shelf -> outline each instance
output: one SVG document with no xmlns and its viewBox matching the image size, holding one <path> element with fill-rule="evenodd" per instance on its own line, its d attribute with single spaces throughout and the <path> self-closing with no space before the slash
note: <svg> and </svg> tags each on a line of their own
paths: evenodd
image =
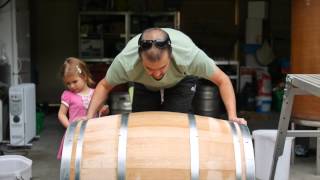
<svg viewBox="0 0 320 180">
<path fill-rule="evenodd" d="M 103 62 L 107 64 L 111 64 L 112 63 L 114 58 L 82 58 L 83 61 L 88 62 L 93 62 L 91 63 L 98 62 Z"/>
<path fill-rule="evenodd" d="M 217 60 L 214 62 L 218 65 L 239 65 L 239 62 L 235 60 L 229 60 L 231 61 L 227 60 Z"/>
<path fill-rule="evenodd" d="M 153 12 L 155 11 L 147 12 L 142 12 L 124 11 L 80 11 L 79 15 L 124 15 L 122 16 L 129 15 L 146 16 L 150 17 L 163 16 L 173 16 L 178 15 L 176 14 L 180 12 L 176 12 L 178 11 L 172 12 Z"/>
<path fill-rule="evenodd" d="M 126 38 L 126 34 L 120 34 L 121 39 L 122 38 Z M 130 34 L 129 37 L 132 38 L 138 34 Z"/>
<path fill-rule="evenodd" d="M 94 15 L 92 16 L 99 15 L 127 15 L 128 13 L 129 12 L 121 11 L 82 11 L 78 14 L 81 15 Z"/>
<path fill-rule="evenodd" d="M 141 12 L 119 11 L 81 11 L 79 14 L 78 30 L 79 29 L 78 35 L 79 43 L 79 58 L 86 59 L 91 62 L 104 62 L 104 59 L 108 59 L 111 57 L 115 57 L 125 46 L 128 41 L 143 30 L 150 27 L 169 27 L 179 29 L 180 23 L 180 15 L 178 11 L 164 12 Z"/>
<path fill-rule="evenodd" d="M 238 78 L 238 76 L 236 75 L 229 75 L 229 78 L 235 80 L 239 79 Z"/>
<path fill-rule="evenodd" d="M 215 61 L 216 65 L 220 67 L 228 76 L 231 80 L 235 81 L 236 91 L 237 92 L 239 92 L 240 85 L 239 76 L 239 62 L 236 60 L 232 60 L 217 58 L 212 58 L 216 60 Z"/>
</svg>

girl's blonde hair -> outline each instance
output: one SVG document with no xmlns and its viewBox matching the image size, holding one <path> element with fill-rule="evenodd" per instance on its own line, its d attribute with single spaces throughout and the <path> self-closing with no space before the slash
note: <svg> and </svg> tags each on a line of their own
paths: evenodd
<svg viewBox="0 0 320 180">
<path fill-rule="evenodd" d="M 96 83 L 92 80 L 92 76 L 85 62 L 80 60 L 80 59 L 74 57 L 70 57 L 66 59 L 61 68 L 60 73 L 61 77 L 64 78 L 65 76 L 72 75 L 78 75 L 85 80 L 88 86 L 92 88 L 95 84 Z"/>
</svg>

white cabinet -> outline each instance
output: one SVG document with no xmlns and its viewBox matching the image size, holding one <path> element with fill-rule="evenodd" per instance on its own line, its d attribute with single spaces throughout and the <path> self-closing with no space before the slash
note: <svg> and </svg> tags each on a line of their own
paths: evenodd
<svg viewBox="0 0 320 180">
<path fill-rule="evenodd" d="M 22 84 L 11 86 L 9 90 L 9 100 L 10 122 L 10 145 L 15 146 L 28 146 L 30 141 L 36 136 L 36 101 L 35 84 L 29 83 L 22 83 Z"/>
<path fill-rule="evenodd" d="M 87 11 L 85 12 L 80 12 L 79 17 L 79 56 L 80 58 L 90 62 L 112 62 L 112 59 L 124 48 L 126 44 L 131 38 L 145 29 L 151 27 L 169 27 L 179 29 L 180 27 L 180 12 L 147 12 L 141 13 L 135 12 L 115 11 L 117 12 L 103 11 L 104 12 L 96 11 Z"/>
</svg>

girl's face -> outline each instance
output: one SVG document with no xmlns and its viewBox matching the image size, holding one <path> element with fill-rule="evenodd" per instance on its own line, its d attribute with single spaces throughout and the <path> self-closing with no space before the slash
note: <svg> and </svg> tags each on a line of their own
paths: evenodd
<svg viewBox="0 0 320 180">
<path fill-rule="evenodd" d="M 78 75 L 68 75 L 64 77 L 64 82 L 68 89 L 73 92 L 78 93 L 82 92 L 87 86 L 86 81 Z"/>
</svg>

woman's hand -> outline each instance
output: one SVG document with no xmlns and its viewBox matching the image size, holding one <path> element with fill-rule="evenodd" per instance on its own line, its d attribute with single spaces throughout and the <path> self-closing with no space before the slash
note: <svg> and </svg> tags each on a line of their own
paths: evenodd
<svg viewBox="0 0 320 180">
<path fill-rule="evenodd" d="M 228 121 L 232 121 L 235 122 L 239 124 L 247 125 L 247 121 L 243 118 L 233 117 L 228 119 L 230 120 Z"/>
<path fill-rule="evenodd" d="M 108 105 L 104 105 L 99 111 L 98 117 L 99 115 L 99 117 L 108 115 L 110 111 L 109 108 L 109 106 Z"/>
</svg>

